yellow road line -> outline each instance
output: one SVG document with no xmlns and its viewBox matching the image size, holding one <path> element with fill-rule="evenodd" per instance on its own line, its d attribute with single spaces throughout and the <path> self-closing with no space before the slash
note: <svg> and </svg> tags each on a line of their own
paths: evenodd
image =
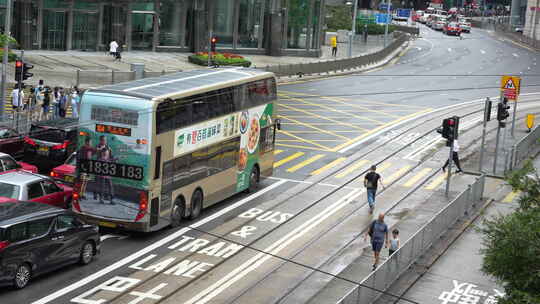
<svg viewBox="0 0 540 304">
<path fill-rule="evenodd" d="M 308 165 L 316 161 L 325 156 L 326 155 L 320 154 L 318 154 L 306 160 L 305 160 L 286 170 L 287 172 L 291 172 L 291 173 L 296 171 L 303 167 Z"/>
<path fill-rule="evenodd" d="M 309 123 L 310 125 L 315 126 L 321 125 L 322 126 L 328 126 L 326 125 L 336 126 L 336 124 L 334 123 Z M 363 123 L 349 123 L 352 125 L 357 125 L 359 126 L 369 124 L 369 122 L 365 122 Z M 297 125 L 297 123 L 291 122 L 282 122 L 281 124 L 293 125 Z M 364 131 L 369 131 L 368 129 L 362 128 L 356 128 L 358 129 L 362 129 Z M 357 129 L 356 132 L 359 132 Z"/>
<path fill-rule="evenodd" d="M 361 135 L 343 144 L 333 148 L 330 152 L 335 152 L 356 142 L 366 137 L 383 129 L 387 127 L 395 124 L 399 122 L 421 114 L 432 110 L 430 109 L 425 109 L 425 110 L 414 113 L 411 114 L 400 118 L 388 123 L 384 124 Z"/>
<path fill-rule="evenodd" d="M 310 139 L 316 142 L 343 142 L 343 140 L 335 139 Z M 279 139 L 275 141 L 278 142 L 298 142 L 301 140 L 287 139 Z M 293 133 L 292 131 L 291 133 Z"/>
<path fill-rule="evenodd" d="M 280 142 L 276 143 L 276 146 L 291 148 L 302 149 L 304 149 L 318 151 L 328 152 L 328 149 L 322 149 L 315 147 L 299 145 L 298 145 L 279 143 Z"/>
<path fill-rule="evenodd" d="M 299 125 L 302 125 L 320 132 L 328 134 L 334 136 L 340 137 L 344 139 L 349 140 L 350 138 L 337 134 L 327 130 L 321 129 L 308 123 L 303 122 L 290 118 L 290 116 L 280 114 L 280 115 L 277 116 L 280 117 L 290 121 L 294 122 Z"/>
<path fill-rule="evenodd" d="M 341 157 L 316 170 L 312 172 L 311 171 L 311 175 L 317 175 L 329 169 L 330 168 L 335 166 L 344 161 L 347 158 Z"/>
<path fill-rule="evenodd" d="M 393 164 L 391 163 L 386 162 L 381 165 L 377 167 L 376 171 L 379 173 L 383 172 L 385 170 L 391 166 Z"/>
<path fill-rule="evenodd" d="M 513 191 L 509 193 L 508 194 L 502 201 L 504 203 L 509 203 L 513 202 L 514 198 L 520 194 L 522 192 L 520 191 Z"/>
<path fill-rule="evenodd" d="M 374 110 L 365 106 L 361 106 L 359 105 L 346 102 L 347 100 L 343 98 L 333 97 L 321 97 L 335 102 L 339 102 L 348 106 L 364 110 L 370 112 L 382 114 L 387 114 L 385 115 L 396 117 L 396 118 L 400 116 L 392 114 L 391 114 L 378 110 Z M 373 121 L 377 122 L 379 121 L 375 120 Z"/>
<path fill-rule="evenodd" d="M 357 119 L 365 120 L 380 124 L 384 122 L 376 120 L 360 115 L 358 115 L 340 110 L 335 109 L 331 104 L 327 105 L 315 104 L 317 103 L 310 102 L 300 98 L 289 97 L 295 100 L 297 100 L 304 103 L 309 105 L 316 106 L 326 109 L 332 112 L 339 113 L 353 117 Z M 332 101 L 337 102 L 337 101 L 332 98 L 323 96 L 321 98 Z M 362 109 L 364 110 L 368 110 L 368 108 L 363 107 Z M 323 117 L 329 120 L 331 119 L 326 116 Z M 315 115 L 317 114 L 312 114 Z"/>
<path fill-rule="evenodd" d="M 361 167 L 370 161 L 366 160 L 360 160 L 347 168 L 347 169 L 335 175 L 336 178 L 342 178 L 354 171 Z"/>
<path fill-rule="evenodd" d="M 406 165 L 397 171 L 387 178 L 383 179 L 386 184 L 389 184 L 400 177 L 408 171 L 412 166 L 408 165 Z"/>
<path fill-rule="evenodd" d="M 432 190 L 436 188 L 445 180 L 446 180 L 447 174 L 443 173 L 439 175 L 438 175 L 429 185 L 424 188 L 427 190 Z"/>
<path fill-rule="evenodd" d="M 432 168 L 424 168 L 418 173 L 410 179 L 404 184 L 402 185 L 405 187 L 410 187 L 414 185 L 416 183 L 422 178 L 427 175 L 427 174 L 433 170 Z"/>
<path fill-rule="evenodd" d="M 272 167 L 276 168 L 286 163 L 304 155 L 304 153 L 302 152 L 298 152 L 294 154 L 287 157 L 276 162 L 274 162 L 274 166 Z"/>
<path fill-rule="evenodd" d="M 280 130 L 279 132 L 291 137 L 295 138 L 302 142 L 311 144 L 312 145 L 317 146 L 328 151 L 331 149 L 331 148 L 317 143 L 313 141 L 306 139 L 304 139 L 288 132 L 283 130 Z"/>
<path fill-rule="evenodd" d="M 281 150 L 277 149 L 278 150 L 274 150 L 274 155 L 277 155 L 285 151 Z"/>
</svg>

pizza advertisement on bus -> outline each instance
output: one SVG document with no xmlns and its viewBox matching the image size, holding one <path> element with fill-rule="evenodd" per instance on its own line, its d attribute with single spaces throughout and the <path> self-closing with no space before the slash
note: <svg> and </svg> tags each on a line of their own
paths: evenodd
<svg viewBox="0 0 540 304">
<path fill-rule="evenodd" d="M 240 147 L 237 165 L 237 192 L 246 189 L 249 185 L 249 176 L 252 171 L 253 167 L 258 160 L 259 144 L 261 133 L 261 129 L 271 125 L 272 124 L 273 104 L 267 104 L 250 109 L 241 113 L 240 118 L 240 132 L 241 136 L 240 143 Z"/>
<path fill-rule="evenodd" d="M 150 148 L 148 136 L 149 132 L 143 118 L 147 115 L 141 115 L 134 124 L 123 122 L 121 127 L 117 123 L 103 118 L 93 117 L 101 123 L 95 124 L 90 124 L 80 128 L 77 155 L 77 167 L 79 179 L 76 186 L 79 193 L 79 207 L 81 211 L 90 214 L 107 215 L 108 218 L 130 221 L 135 221 L 138 214 L 141 202 L 148 199 L 149 179 Z M 129 114 L 130 110 L 124 110 L 125 114 Z"/>
</svg>

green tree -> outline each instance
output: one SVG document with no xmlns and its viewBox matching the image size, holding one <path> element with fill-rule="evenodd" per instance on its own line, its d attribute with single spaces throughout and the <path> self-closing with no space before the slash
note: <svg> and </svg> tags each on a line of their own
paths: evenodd
<svg viewBox="0 0 540 304">
<path fill-rule="evenodd" d="M 17 45 L 17 43 L 16 39 L 10 36 L 7 36 L 3 34 L 0 34 L 0 47 L 2 48 L 4 47 L 6 42 L 9 43 L 10 46 L 15 45 Z"/>
<path fill-rule="evenodd" d="M 329 31 L 346 30 L 350 30 L 352 26 L 352 22 L 351 7 L 346 5 L 342 5 L 338 6 L 326 6 L 327 14 L 326 22 Z"/>
<path fill-rule="evenodd" d="M 537 173 L 529 161 L 523 169 L 514 172 L 507 176 L 507 181 L 512 187 L 514 191 L 521 191 L 521 196 L 519 200 L 519 206 L 513 213 L 506 215 L 499 215 L 484 221 L 484 227 L 482 227 L 484 248 L 482 252 L 484 256 L 482 271 L 494 277 L 504 286 L 506 296 L 499 300 L 498 304 L 540 304 L 540 180 Z"/>
</svg>

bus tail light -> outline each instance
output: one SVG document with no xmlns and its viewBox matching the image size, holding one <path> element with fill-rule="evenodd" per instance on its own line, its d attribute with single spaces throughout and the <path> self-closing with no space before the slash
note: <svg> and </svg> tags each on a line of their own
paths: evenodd
<svg viewBox="0 0 540 304">
<path fill-rule="evenodd" d="M 24 142 L 32 146 L 36 146 L 36 145 L 35 141 L 30 138 L 27 136 L 24 137 Z"/>
<path fill-rule="evenodd" d="M 0 252 L 8 246 L 9 246 L 10 243 L 7 241 L 0 241 Z"/>
<path fill-rule="evenodd" d="M 65 140 L 62 144 L 56 145 L 51 147 L 51 150 L 59 150 L 66 149 L 69 143 L 70 142 L 66 140 L 66 142 Z"/>
<path fill-rule="evenodd" d="M 139 211 L 135 219 L 135 222 L 139 221 L 141 219 L 146 215 L 148 208 L 148 199 L 147 194 L 145 191 L 141 191 L 139 196 L 140 200 Z"/>
</svg>

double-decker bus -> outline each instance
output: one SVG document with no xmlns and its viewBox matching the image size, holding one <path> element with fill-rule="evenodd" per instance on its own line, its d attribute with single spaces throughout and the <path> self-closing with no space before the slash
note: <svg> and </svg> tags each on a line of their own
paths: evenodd
<svg viewBox="0 0 540 304">
<path fill-rule="evenodd" d="M 141 231 L 155 231 L 167 225 L 178 226 L 183 218 L 197 218 L 203 209 L 241 191 L 250 191 L 256 188 L 262 176 L 270 176 L 273 171 L 276 119 L 274 107 L 277 99 L 275 78 L 272 73 L 246 68 L 187 71 L 160 77 L 139 80 L 87 90 L 81 100 L 76 182 L 74 188 L 73 210 L 92 222 L 102 226 Z"/>
</svg>

